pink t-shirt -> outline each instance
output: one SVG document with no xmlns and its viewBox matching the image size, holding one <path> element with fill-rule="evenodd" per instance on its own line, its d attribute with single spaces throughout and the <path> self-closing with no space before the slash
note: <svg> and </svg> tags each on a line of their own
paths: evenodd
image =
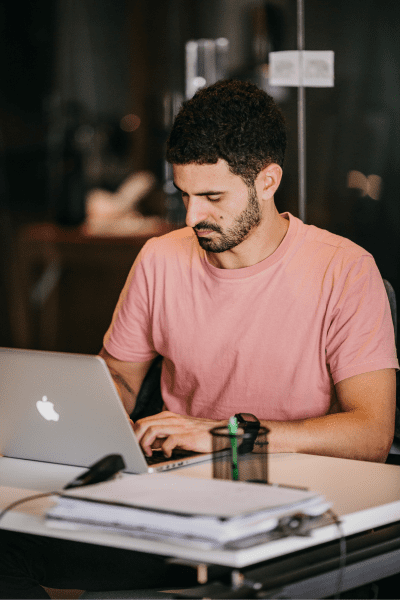
<svg viewBox="0 0 400 600">
<path fill-rule="evenodd" d="M 104 339 L 105 349 L 121 361 L 144 362 L 159 354 L 164 357 L 161 381 L 162 396 L 168 410 L 182 414 L 218 419 L 227 418 L 237 412 L 250 412 L 265 420 L 295 420 L 327 414 L 334 392 L 333 384 L 351 376 L 384 368 L 398 368 L 390 309 L 381 276 L 371 255 L 351 241 L 315 227 L 306 225 L 288 213 L 284 213 L 290 222 L 286 236 L 273 254 L 256 265 L 239 269 L 219 269 L 209 263 L 191 228 L 184 228 L 147 242 L 136 259 L 118 302 L 111 325 Z"/>
</svg>

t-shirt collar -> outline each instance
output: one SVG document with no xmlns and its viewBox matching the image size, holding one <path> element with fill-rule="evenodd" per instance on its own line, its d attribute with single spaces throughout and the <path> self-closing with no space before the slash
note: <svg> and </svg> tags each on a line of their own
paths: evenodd
<svg viewBox="0 0 400 600">
<path fill-rule="evenodd" d="M 300 221 L 288 212 L 286 212 L 281 214 L 282 217 L 289 220 L 289 226 L 284 238 L 276 250 L 269 256 L 258 263 L 250 266 L 237 269 L 222 269 L 214 266 L 208 261 L 206 251 L 199 247 L 201 254 L 202 261 L 206 270 L 213 276 L 222 279 L 241 279 L 253 276 L 267 269 L 281 259 L 287 251 L 295 237 Z"/>
</svg>

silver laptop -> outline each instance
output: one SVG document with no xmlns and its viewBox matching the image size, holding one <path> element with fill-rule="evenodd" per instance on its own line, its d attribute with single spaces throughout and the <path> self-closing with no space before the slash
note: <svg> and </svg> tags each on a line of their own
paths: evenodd
<svg viewBox="0 0 400 600">
<path fill-rule="evenodd" d="M 102 358 L 97 356 L 41 351 L 0 348 L 0 454 L 7 457 L 25 459 L 83 467 L 87 467 L 108 454 L 121 454 L 125 462 L 127 473 L 141 473 L 162 471 L 209 459 L 209 454 L 179 452 L 169 460 L 160 455 L 154 465 L 144 454 L 134 434 L 105 362 Z"/>
</svg>

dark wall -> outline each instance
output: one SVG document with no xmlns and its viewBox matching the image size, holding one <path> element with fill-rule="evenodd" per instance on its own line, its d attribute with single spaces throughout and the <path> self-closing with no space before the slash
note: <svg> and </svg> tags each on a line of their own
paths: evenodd
<svg viewBox="0 0 400 600">
<path fill-rule="evenodd" d="M 1 80 L 0 93 L 0 167 L 8 189 L 8 200 L 12 209 L 22 210 L 31 208 L 36 211 L 42 211 L 46 207 L 44 162 L 45 150 L 46 127 L 43 117 L 43 104 L 52 87 L 52 80 L 54 51 L 54 1 L 45 0 L 17 3 L 4 1 L 0 3 L 0 76 Z M 1 200 L 4 201 L 4 187 Z"/>
<path fill-rule="evenodd" d="M 1 211 L 8 211 L 11 226 L 3 227 L 7 237 L 20 222 L 40 220 L 48 215 L 48 173 L 49 99 L 58 90 L 82 102 L 90 116 L 112 114 L 117 119 L 125 110 L 139 115 L 142 124 L 129 138 L 131 169 L 149 169 L 162 178 L 163 147 L 167 133 L 163 117 L 163 100 L 167 94 L 184 92 L 184 44 L 190 39 L 223 35 L 231 40 L 231 75 L 244 77 L 251 71 L 251 9 L 264 3 L 251 0 L 85 0 L 81 2 L 41 0 L 12 3 L 3 0 L 0 4 L 0 129 Z M 390 280 L 400 299 L 400 147 L 400 41 L 400 3 L 396 0 L 305 0 L 305 48 L 312 50 L 335 50 L 335 88 L 307 89 L 307 222 L 349 237 L 373 253 L 383 276 Z M 279 209 L 298 214 L 297 133 L 296 89 L 291 89 L 281 105 L 289 124 L 289 144 L 283 182 L 276 199 Z M 283 24 L 282 49 L 296 49 L 296 0 L 274 0 L 271 4 L 280 10 Z M 3 260 L 0 280 L 2 324 L 0 328 L 0 343 L 10 343 L 5 301 L 8 263 Z M 349 187 L 349 174 L 357 172 L 359 188 Z M 371 191 L 371 180 L 380 182 L 380 190 Z M 10 249 L 4 243 L 3 259 Z M 67 27 L 69 18 L 76 26 Z"/>
<path fill-rule="evenodd" d="M 306 45 L 308 49 L 335 50 L 335 88 L 307 90 L 308 221 L 349 237 L 370 251 L 374 255 L 383 276 L 391 281 L 400 297 L 400 98 L 400 43 L 398 34 L 400 23 L 400 4 L 394 0 L 382 2 L 375 0 L 340 0 L 322 3 L 317 0 L 307 0 L 306 5 Z M 364 176 L 357 176 L 363 189 L 349 188 L 349 174 L 354 170 Z M 371 183 L 364 180 L 372 175 L 380 177 L 380 191 L 367 186 Z"/>
</svg>

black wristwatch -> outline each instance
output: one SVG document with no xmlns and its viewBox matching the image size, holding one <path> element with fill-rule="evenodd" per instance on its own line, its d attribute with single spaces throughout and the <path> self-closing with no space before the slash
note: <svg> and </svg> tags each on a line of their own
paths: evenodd
<svg viewBox="0 0 400 600">
<path fill-rule="evenodd" d="M 243 429 L 246 434 L 250 433 L 250 436 L 246 436 L 242 444 L 239 448 L 239 454 L 245 454 L 253 450 L 255 441 L 257 437 L 260 427 L 260 421 L 253 414 L 247 413 L 239 413 L 235 415 L 239 425 Z"/>
</svg>

